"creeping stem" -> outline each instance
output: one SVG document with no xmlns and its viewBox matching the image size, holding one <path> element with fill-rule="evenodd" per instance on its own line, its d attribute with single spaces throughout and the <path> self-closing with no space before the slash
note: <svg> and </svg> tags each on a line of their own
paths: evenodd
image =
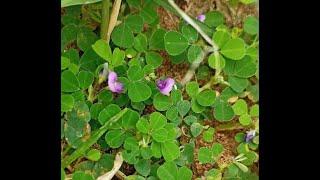
<svg viewBox="0 0 320 180">
<path fill-rule="evenodd" d="M 203 38 L 214 48 L 214 51 L 218 51 L 219 47 L 218 46 L 204 31 L 197 25 L 193 19 L 189 17 L 186 13 L 177 6 L 173 0 L 168 0 L 169 4 L 178 12 L 183 19 L 195 29 L 196 29 Z"/>
<path fill-rule="evenodd" d="M 102 5 L 102 20 L 101 24 L 100 35 L 101 39 L 107 40 L 107 33 L 109 21 L 110 11 L 109 13 L 110 7 L 110 0 L 103 0 Z"/>
<path fill-rule="evenodd" d="M 110 19 L 108 29 L 106 36 L 107 43 L 108 42 L 110 41 L 110 37 L 113 30 L 116 25 L 118 16 L 119 15 L 119 11 L 121 6 L 121 0 L 115 0 L 113 6 L 112 11 L 110 17 Z"/>
</svg>

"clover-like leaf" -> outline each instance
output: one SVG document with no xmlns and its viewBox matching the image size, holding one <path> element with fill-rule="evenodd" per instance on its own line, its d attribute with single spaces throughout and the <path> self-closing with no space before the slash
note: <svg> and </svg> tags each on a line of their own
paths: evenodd
<svg viewBox="0 0 320 180">
<path fill-rule="evenodd" d="M 74 106 L 75 102 L 73 97 L 74 96 L 70 95 L 64 94 L 66 95 L 61 95 L 61 111 L 64 112 L 71 111 Z"/>
<path fill-rule="evenodd" d="M 76 117 L 80 120 L 82 120 L 86 122 L 89 122 L 91 118 L 90 111 L 88 105 L 83 101 L 79 101 L 75 103 L 74 110 L 76 113 Z"/>
<path fill-rule="evenodd" d="M 153 102 L 155 109 L 157 109 L 159 111 L 165 111 L 169 109 L 171 107 L 172 103 L 172 98 L 171 100 L 170 96 L 167 96 L 160 93 L 158 93 L 154 96 L 153 101 Z"/>
<path fill-rule="evenodd" d="M 188 39 L 189 43 L 192 43 L 197 41 L 198 37 L 198 32 L 190 25 L 186 25 L 182 26 L 182 27 L 181 31 L 184 37 Z"/>
<path fill-rule="evenodd" d="M 175 89 L 171 91 L 171 96 L 173 104 L 177 104 L 178 102 L 182 100 L 182 94 L 180 90 L 179 89 Z"/>
<path fill-rule="evenodd" d="M 137 15 L 132 15 L 130 14 L 125 21 L 127 25 L 133 32 L 138 33 L 142 31 L 143 27 L 143 18 L 141 16 Z"/>
<path fill-rule="evenodd" d="M 63 70 L 67 68 L 68 68 L 68 67 L 70 64 L 70 59 L 66 57 L 62 56 L 61 57 L 61 70 Z"/>
<path fill-rule="evenodd" d="M 145 35 L 141 33 L 137 35 L 134 39 L 134 48 L 139 52 L 143 52 L 147 50 L 147 39 L 146 35 Z"/>
<path fill-rule="evenodd" d="M 257 104 L 253 105 L 250 109 L 250 115 L 253 117 L 258 117 L 259 115 L 259 106 L 260 105 Z"/>
<path fill-rule="evenodd" d="M 192 63 L 196 61 L 199 61 L 204 55 L 203 51 L 201 47 L 197 45 L 191 45 L 188 50 L 187 57 L 189 62 Z"/>
<path fill-rule="evenodd" d="M 157 173 L 158 176 L 160 180 L 177 180 L 178 176 L 178 169 L 175 163 L 173 162 L 166 162 L 158 168 Z"/>
<path fill-rule="evenodd" d="M 129 164 L 133 164 L 137 162 L 137 158 L 140 154 L 140 153 L 139 149 L 135 150 L 127 150 L 123 151 L 122 155 L 124 160 Z"/>
<path fill-rule="evenodd" d="M 196 122 L 192 124 L 190 128 L 191 132 L 191 134 L 195 137 L 199 136 L 202 132 L 203 128 L 203 126 L 199 123 Z"/>
<path fill-rule="evenodd" d="M 231 36 L 229 32 L 225 31 L 216 31 L 213 36 L 213 39 L 216 44 L 221 48 L 231 39 Z"/>
<path fill-rule="evenodd" d="M 244 31 L 249 34 L 252 35 L 254 35 L 258 33 L 259 25 L 259 21 L 253 16 L 249 16 L 245 19 L 244 24 Z"/>
<path fill-rule="evenodd" d="M 162 114 L 158 112 L 153 112 L 150 116 L 150 127 L 152 131 L 162 128 L 166 125 L 167 121 L 165 116 Z"/>
<path fill-rule="evenodd" d="M 214 69 L 223 69 L 225 66 L 225 60 L 219 53 L 219 55 L 217 59 L 216 57 L 213 53 L 208 57 L 208 61 L 209 67 L 210 67 Z"/>
<path fill-rule="evenodd" d="M 190 126 L 192 124 L 196 122 L 197 122 L 197 117 L 193 115 L 188 115 L 190 116 L 186 116 L 184 119 L 184 122 L 188 125 Z"/>
<path fill-rule="evenodd" d="M 182 117 L 186 115 L 189 111 L 191 106 L 190 102 L 186 100 L 182 100 L 184 101 L 179 101 L 177 104 L 177 109 L 179 113 Z"/>
<path fill-rule="evenodd" d="M 154 130 L 152 133 L 152 137 L 155 141 L 160 142 L 165 142 L 167 140 L 168 132 L 165 128 L 161 128 Z"/>
<path fill-rule="evenodd" d="M 83 51 L 85 51 L 90 48 L 91 48 L 91 45 L 95 43 L 98 39 L 98 37 L 91 29 L 84 27 L 86 28 L 80 28 L 77 34 L 77 44 L 79 48 Z"/>
<path fill-rule="evenodd" d="M 147 52 L 146 55 L 146 60 L 147 64 L 151 65 L 153 68 L 157 68 L 162 64 L 163 60 L 163 59 L 158 53 L 154 52 Z"/>
<path fill-rule="evenodd" d="M 101 157 L 101 152 L 99 150 L 95 149 L 90 149 L 92 150 L 88 151 L 87 155 L 86 153 L 86 158 L 92 161 L 98 161 Z"/>
<path fill-rule="evenodd" d="M 234 111 L 234 112 L 236 115 L 240 115 L 247 114 L 248 112 L 247 104 L 245 100 L 241 99 L 237 100 L 236 102 L 232 107 Z"/>
<path fill-rule="evenodd" d="M 136 127 L 138 130 L 139 131 L 146 134 L 146 132 L 147 134 L 150 128 L 150 125 L 148 121 L 144 118 L 140 118 L 138 122 L 136 123 Z"/>
<path fill-rule="evenodd" d="M 234 138 L 236 142 L 240 143 L 245 141 L 246 134 L 242 132 L 240 132 L 236 134 Z"/>
<path fill-rule="evenodd" d="M 206 142 L 212 142 L 214 137 L 215 129 L 211 127 L 208 129 L 209 130 L 204 131 L 203 136 L 203 140 Z"/>
<path fill-rule="evenodd" d="M 95 52 L 96 53 L 105 60 L 109 62 L 110 62 L 110 61 L 112 57 L 112 53 L 111 49 L 109 45 L 105 40 L 101 39 L 97 41 L 92 45 L 92 48 Z"/>
<path fill-rule="evenodd" d="M 251 4 L 256 2 L 256 0 L 240 0 L 241 3 L 246 4 L 246 5 Z"/>
<path fill-rule="evenodd" d="M 156 21 L 158 17 L 157 13 L 153 7 L 146 5 L 148 6 L 144 7 L 140 13 L 140 15 L 146 23 L 151 24 Z"/>
<path fill-rule="evenodd" d="M 79 87 L 79 85 L 80 87 L 79 82 L 77 78 L 74 73 L 73 74 L 70 70 L 66 70 L 62 72 L 61 77 L 61 90 L 64 92 L 74 92 L 80 89 Z"/>
<path fill-rule="evenodd" d="M 198 93 L 199 89 L 199 86 L 197 82 L 193 81 L 189 82 L 186 84 L 186 90 L 187 94 L 191 97 L 195 97 Z"/>
<path fill-rule="evenodd" d="M 135 165 L 134 163 L 134 168 L 135 168 L 137 172 L 143 176 L 147 176 L 149 175 L 151 170 L 150 167 L 150 161 L 144 159 L 140 159 Z"/>
<path fill-rule="evenodd" d="M 193 173 L 192 172 L 190 169 L 185 166 L 181 166 L 183 167 L 179 168 L 178 173 L 177 180 L 191 180 L 192 178 Z"/>
<path fill-rule="evenodd" d="M 197 101 L 196 98 L 192 98 L 191 103 L 191 107 L 192 111 L 196 113 L 200 113 L 204 111 L 205 109 L 205 107 L 200 105 Z"/>
<path fill-rule="evenodd" d="M 134 151 L 135 150 L 139 150 L 139 145 L 137 140 L 133 137 L 128 137 L 124 142 L 124 147 L 126 150 L 130 150 Z"/>
<path fill-rule="evenodd" d="M 226 60 L 225 70 L 227 74 L 235 76 L 242 78 L 248 78 L 254 75 L 257 71 L 257 65 L 254 61 L 250 56 L 243 56 L 245 57 L 238 61 Z"/>
<path fill-rule="evenodd" d="M 244 89 L 248 86 L 249 82 L 247 79 L 243 78 L 241 78 L 233 76 L 229 76 L 228 81 L 229 82 L 231 87 L 234 91 L 239 92 L 237 93 L 243 92 Z"/>
<path fill-rule="evenodd" d="M 184 51 L 184 52 L 180 54 L 175 56 L 171 56 L 171 55 L 169 56 L 172 63 L 175 64 L 179 64 L 185 62 L 187 59 L 187 51 Z"/>
<path fill-rule="evenodd" d="M 68 68 L 72 73 L 77 74 L 78 74 L 80 67 L 78 65 L 71 63 L 70 63 L 68 67 Z"/>
<path fill-rule="evenodd" d="M 69 59 L 70 61 L 70 63 L 77 64 L 79 64 L 79 55 L 78 51 L 73 48 L 71 48 L 67 50 L 62 53 L 62 57 L 65 57 Z"/>
<path fill-rule="evenodd" d="M 141 67 L 136 65 L 132 65 L 134 66 L 130 66 L 127 73 L 128 75 L 129 80 L 133 81 L 137 81 L 141 80 L 144 76 L 144 73 Z"/>
<path fill-rule="evenodd" d="M 242 39 L 238 38 L 234 39 L 231 39 L 227 42 L 226 43 L 221 49 L 221 53 L 228 58 L 232 59 L 233 60 L 241 60 L 245 55 L 245 43 Z"/>
<path fill-rule="evenodd" d="M 228 103 L 221 101 L 217 103 L 214 110 L 214 117 L 219 121 L 228 121 L 232 120 L 232 119 L 234 116 L 234 112 L 232 108 Z"/>
<path fill-rule="evenodd" d="M 89 71 L 94 73 L 98 66 L 106 62 L 105 61 L 105 60 L 95 53 L 95 51 L 91 48 L 90 48 L 86 50 L 79 61 L 80 68 L 83 70 Z"/>
<path fill-rule="evenodd" d="M 216 27 L 224 23 L 224 17 L 222 13 L 218 11 L 211 11 L 205 14 L 206 18 L 205 17 L 204 23 L 208 25 L 210 27 Z"/>
<path fill-rule="evenodd" d="M 112 32 L 111 37 L 112 40 L 117 46 L 125 48 L 129 48 L 133 46 L 134 42 L 134 36 L 132 31 L 126 23 L 121 23 L 120 25 L 116 26 Z"/>
<path fill-rule="evenodd" d="M 197 93 L 196 99 L 199 104 L 199 105 L 204 106 L 209 106 L 213 105 L 215 101 L 216 95 L 215 91 L 211 90 L 212 89 L 208 89 L 203 91 L 198 94 Z"/>
<path fill-rule="evenodd" d="M 106 141 L 108 145 L 112 148 L 118 148 L 122 145 L 124 141 L 126 136 L 125 137 L 125 132 L 119 129 L 115 129 L 117 130 L 111 130 L 106 133 L 105 138 Z"/>
<path fill-rule="evenodd" d="M 202 163 L 209 163 L 213 162 L 212 153 L 210 149 L 206 147 L 202 147 L 199 149 L 198 156 L 198 160 Z"/>
<path fill-rule="evenodd" d="M 132 102 L 139 102 L 147 100 L 151 95 L 152 94 L 151 89 L 148 85 L 142 82 L 132 82 L 134 83 L 130 83 L 128 87 L 128 95 Z"/>
<path fill-rule="evenodd" d="M 176 159 L 180 156 L 180 151 L 179 146 L 175 144 L 175 142 L 168 141 L 166 142 L 161 144 L 161 151 L 163 156 L 166 161 L 172 161 Z"/>
<path fill-rule="evenodd" d="M 214 168 L 210 170 L 209 170 L 206 175 L 206 178 L 209 180 L 209 179 L 212 180 L 221 180 L 222 178 L 222 174 L 220 170 Z"/>
<path fill-rule="evenodd" d="M 140 150 L 141 155 L 143 159 L 151 159 L 152 155 L 153 157 L 152 151 L 150 147 L 142 147 Z"/>
<path fill-rule="evenodd" d="M 180 33 L 175 31 L 169 31 L 165 34 L 164 39 L 164 45 L 166 50 L 170 55 L 174 56 L 178 55 L 182 53 L 186 50 L 188 46 L 188 42 L 186 38 Z"/>
<path fill-rule="evenodd" d="M 118 105 L 114 104 L 111 104 L 109 105 L 102 110 L 99 114 L 98 118 L 99 122 L 103 125 L 104 124 L 112 117 L 121 111 L 120 107 Z"/>
<path fill-rule="evenodd" d="M 252 122 L 251 116 L 247 114 L 244 114 L 240 116 L 239 119 L 240 124 L 241 124 L 245 126 L 247 126 L 251 124 Z"/>
<path fill-rule="evenodd" d="M 80 87 L 80 88 L 85 89 L 89 87 L 93 82 L 94 81 L 94 77 L 93 73 L 92 73 L 88 71 L 80 71 L 78 75 L 78 79 Z"/>
<path fill-rule="evenodd" d="M 92 177 L 93 176 L 82 171 L 75 171 L 77 172 L 73 173 L 72 178 L 72 180 L 94 180 L 94 178 Z"/>
<path fill-rule="evenodd" d="M 161 149 L 161 144 L 155 141 L 153 141 L 151 145 L 151 147 L 152 155 L 156 158 L 160 158 L 162 156 Z"/>
<path fill-rule="evenodd" d="M 109 104 L 113 99 L 113 96 L 111 91 L 105 89 L 103 90 L 100 92 L 99 91 L 98 98 L 98 102 L 105 104 Z"/>
<path fill-rule="evenodd" d="M 169 119 L 171 121 L 175 120 L 178 116 L 178 111 L 177 107 L 173 106 L 171 107 L 166 111 L 166 115 L 167 119 Z"/>
<path fill-rule="evenodd" d="M 213 144 L 211 148 L 212 154 L 214 157 L 218 157 L 223 151 L 224 149 L 223 145 L 219 143 L 214 143 L 216 144 Z"/>
<path fill-rule="evenodd" d="M 164 36 L 166 32 L 164 29 L 160 28 L 160 29 L 155 30 L 151 36 L 150 39 L 149 44 L 149 48 L 152 50 L 164 50 Z"/>
<path fill-rule="evenodd" d="M 63 51 L 67 45 L 74 41 L 75 39 L 76 41 L 78 31 L 79 29 L 77 25 L 73 24 L 71 24 L 64 26 L 61 30 L 61 51 Z"/>
<path fill-rule="evenodd" d="M 136 127 L 136 123 L 137 123 L 140 117 L 140 114 L 137 112 L 133 110 L 129 109 L 128 110 L 122 117 L 122 127 L 126 128 L 129 129 L 127 128 L 132 128 L 132 129 Z"/>
<path fill-rule="evenodd" d="M 125 54 L 126 53 L 118 48 L 115 48 L 112 55 L 111 66 L 114 67 L 121 66 L 124 62 Z"/>
</svg>

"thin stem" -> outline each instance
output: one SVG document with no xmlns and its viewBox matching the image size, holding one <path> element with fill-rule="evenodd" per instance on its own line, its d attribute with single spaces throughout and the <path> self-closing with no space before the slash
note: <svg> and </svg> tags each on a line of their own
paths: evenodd
<svg viewBox="0 0 320 180">
<path fill-rule="evenodd" d="M 201 36 L 214 48 L 214 51 L 218 51 L 219 48 L 217 44 L 202 30 L 195 22 L 192 18 L 191 18 L 182 10 L 175 4 L 174 0 L 168 0 L 169 4 L 176 10 L 185 21 L 198 31 Z"/>
<path fill-rule="evenodd" d="M 120 153 L 119 151 L 116 155 L 114 162 L 113 168 L 108 172 L 97 178 L 97 180 L 111 180 L 113 177 L 119 170 L 123 162 L 123 159 L 121 151 Z"/>
<path fill-rule="evenodd" d="M 192 63 L 189 69 L 185 75 L 181 82 L 182 87 L 183 86 L 192 79 L 195 73 L 195 71 L 199 66 L 201 63 L 209 53 L 213 51 L 211 47 L 205 46 L 204 49 L 203 53 L 201 53 L 197 56 L 196 60 Z"/>
<path fill-rule="evenodd" d="M 200 88 L 199 87 L 199 92 L 201 92 L 206 89 L 210 89 L 213 83 L 211 79 L 209 82 Z"/>
<path fill-rule="evenodd" d="M 110 37 L 113 30 L 116 25 L 118 16 L 119 15 L 119 11 L 121 6 L 121 0 L 115 0 L 113 6 L 110 18 L 108 29 L 106 36 L 106 41 L 108 42 L 110 41 Z"/>
<path fill-rule="evenodd" d="M 101 25 L 100 34 L 101 39 L 107 40 L 107 33 L 109 21 L 110 9 L 110 0 L 103 0 L 102 5 L 102 21 Z"/>
</svg>

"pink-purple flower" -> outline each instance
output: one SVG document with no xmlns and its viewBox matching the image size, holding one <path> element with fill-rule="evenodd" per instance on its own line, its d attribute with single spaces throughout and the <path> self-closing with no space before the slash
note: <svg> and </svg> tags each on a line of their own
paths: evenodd
<svg viewBox="0 0 320 180">
<path fill-rule="evenodd" d="M 123 90 L 123 84 L 120 82 L 118 82 L 118 78 L 116 73 L 112 71 L 109 71 L 108 78 L 108 86 L 111 91 L 117 93 L 121 93 Z"/>
<path fill-rule="evenodd" d="M 256 134 L 255 130 L 250 130 L 252 131 L 247 132 L 245 139 L 245 140 L 247 143 L 252 140 L 255 136 L 255 132 Z"/>
<path fill-rule="evenodd" d="M 171 90 L 172 90 L 175 83 L 174 79 L 170 78 L 166 78 L 168 79 L 161 80 L 161 79 L 157 81 L 157 86 L 160 92 L 164 95 L 170 96 L 169 95 Z"/>
<path fill-rule="evenodd" d="M 206 18 L 207 17 L 203 14 L 199 15 L 198 14 L 197 18 L 199 21 L 204 22 Z"/>
</svg>

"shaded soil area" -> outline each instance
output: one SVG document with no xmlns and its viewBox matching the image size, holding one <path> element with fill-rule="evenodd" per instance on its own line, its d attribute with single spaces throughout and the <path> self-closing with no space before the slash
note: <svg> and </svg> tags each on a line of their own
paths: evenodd
<svg viewBox="0 0 320 180">
<path fill-rule="evenodd" d="M 188 63 L 174 64 L 172 64 L 169 58 L 169 55 L 164 51 L 160 51 L 160 55 L 164 58 L 164 60 L 162 64 L 159 68 L 156 69 L 156 76 L 159 77 L 171 77 L 175 79 L 176 81 L 180 82 L 183 78 L 187 71 L 188 71 L 189 65 Z"/>
</svg>

